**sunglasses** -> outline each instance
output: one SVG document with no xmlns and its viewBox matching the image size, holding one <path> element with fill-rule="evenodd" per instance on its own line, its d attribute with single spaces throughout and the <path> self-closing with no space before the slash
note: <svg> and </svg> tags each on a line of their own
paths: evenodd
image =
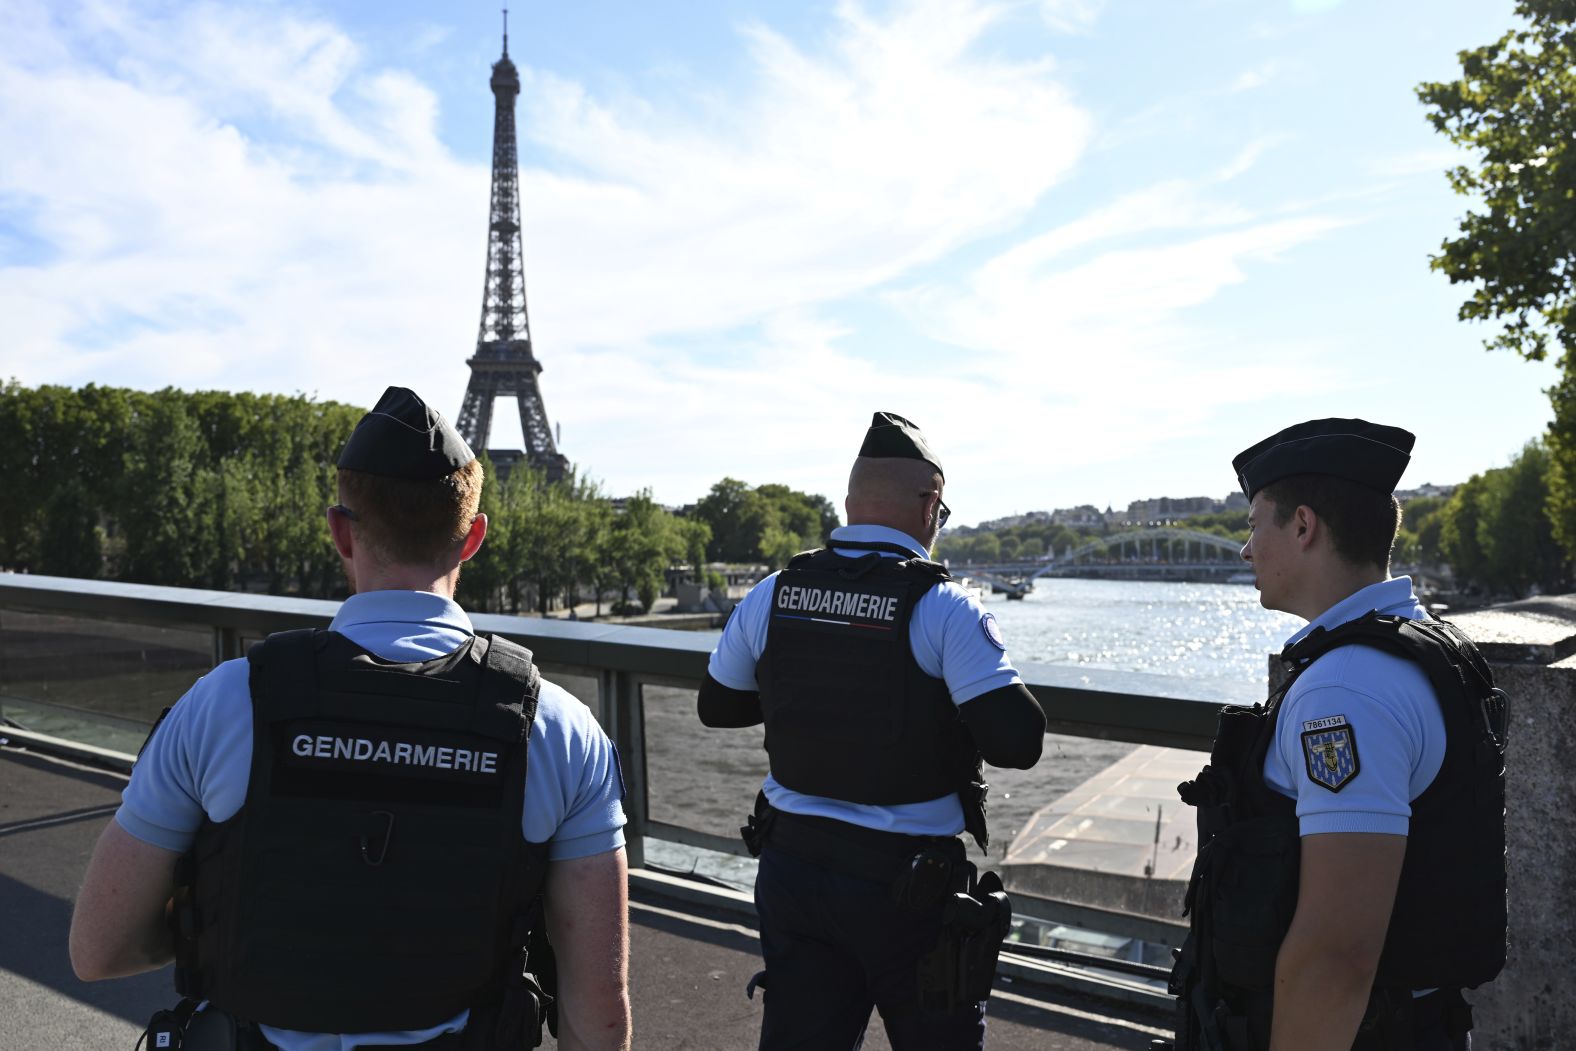
<svg viewBox="0 0 1576 1051">
<path fill-rule="evenodd" d="M 950 510 L 944 502 L 938 499 L 938 529 L 944 527 L 950 516 Z M 917 494 L 923 497 L 928 497 L 935 491 L 928 491 L 923 493 Z"/>
</svg>

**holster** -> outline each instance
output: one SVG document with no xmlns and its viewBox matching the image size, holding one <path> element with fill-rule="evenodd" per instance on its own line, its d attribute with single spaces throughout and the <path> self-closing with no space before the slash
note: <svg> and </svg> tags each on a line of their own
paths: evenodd
<svg viewBox="0 0 1576 1051">
<path fill-rule="evenodd" d="M 957 793 L 962 807 L 965 831 L 975 840 L 982 852 L 988 852 L 989 838 L 987 824 L 987 800 L 989 785 L 979 780 L 969 780 Z"/>
<path fill-rule="evenodd" d="M 950 1013 L 988 999 L 1001 946 L 1010 928 L 1012 912 L 1009 900 L 997 873 L 988 871 L 966 892 L 953 893 L 943 906 L 941 933 L 936 947 L 919 960 L 917 977 L 920 1006 L 923 1011 Z"/>
<path fill-rule="evenodd" d="M 740 827 L 740 835 L 752 857 L 759 857 L 777 812 L 769 804 L 762 790 L 757 794 L 753 813 L 747 817 L 746 824 Z"/>
<path fill-rule="evenodd" d="M 239 1021 L 227 1012 L 214 1008 L 196 1011 L 199 1001 L 189 997 L 183 999 L 175 1008 L 156 1012 L 145 1029 L 144 1040 L 149 1051 L 275 1051 L 274 1045 L 267 1040 L 255 1024 Z"/>
<path fill-rule="evenodd" d="M 492 1011 L 473 1011 L 471 1020 L 461 1036 L 486 1034 L 490 1039 L 478 1043 L 476 1051 L 487 1049 L 530 1049 L 542 1045 L 544 1024 L 556 1039 L 558 1028 L 556 958 L 547 937 L 539 899 L 526 915 L 517 919 L 512 934 L 514 942 L 520 946 L 512 959 L 500 998 Z M 471 1040 L 466 1040 L 461 1046 L 470 1051 Z M 492 1013 L 496 1015 L 490 1022 L 485 1016 Z"/>
</svg>

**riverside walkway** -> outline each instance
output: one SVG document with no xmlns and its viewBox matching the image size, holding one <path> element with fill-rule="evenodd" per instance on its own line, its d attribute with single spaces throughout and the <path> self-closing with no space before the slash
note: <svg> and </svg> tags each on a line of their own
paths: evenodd
<svg viewBox="0 0 1576 1051">
<path fill-rule="evenodd" d="M 66 947 L 72 901 L 93 844 L 117 804 L 125 775 L 12 744 L 0 744 L 0 918 L 0 1048 L 132 1049 L 150 1013 L 174 1001 L 169 971 L 101 983 L 82 983 L 71 973 Z M 744 998 L 743 986 L 759 966 L 757 935 L 739 914 L 707 906 L 665 890 L 665 884 L 637 870 L 631 881 L 631 983 L 636 1049 L 753 1049 L 759 1026 L 759 1005 Z M 1068 992 L 999 981 L 990 1009 L 988 1048 L 997 1049 L 1144 1048 L 1167 1022 L 1151 1008 L 1129 1007 Z M 864 1047 L 879 1050 L 889 1046 L 876 1020 Z"/>
</svg>

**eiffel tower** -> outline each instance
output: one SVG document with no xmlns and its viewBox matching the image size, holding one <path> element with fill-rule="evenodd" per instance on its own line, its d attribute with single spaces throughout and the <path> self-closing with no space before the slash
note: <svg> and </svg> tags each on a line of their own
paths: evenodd
<svg viewBox="0 0 1576 1051">
<path fill-rule="evenodd" d="M 534 356 L 530 336 L 523 271 L 514 104 L 521 88 L 518 73 L 507 52 L 507 15 L 504 11 L 503 55 L 493 66 L 489 85 L 496 98 L 488 250 L 480 326 L 475 355 L 467 361 L 471 373 L 457 427 L 474 451 L 487 448 L 494 404 L 499 397 L 516 398 L 526 450 L 488 450 L 490 459 L 503 473 L 522 460 L 545 471 L 548 481 L 559 481 L 568 472 L 569 462 L 557 449 L 538 383 L 542 367 Z"/>
</svg>

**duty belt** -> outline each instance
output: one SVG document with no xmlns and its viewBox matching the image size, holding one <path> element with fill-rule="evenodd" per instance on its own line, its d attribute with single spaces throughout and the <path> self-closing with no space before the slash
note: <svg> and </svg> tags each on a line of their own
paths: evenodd
<svg viewBox="0 0 1576 1051">
<path fill-rule="evenodd" d="M 964 859 L 963 843 L 955 837 L 910 835 L 868 828 L 829 818 L 796 814 L 780 810 L 758 799 L 755 813 L 745 831 L 747 843 L 754 836 L 756 841 L 840 874 L 889 886 L 909 875 L 916 856 L 928 851 L 939 851 L 960 864 Z"/>
</svg>

